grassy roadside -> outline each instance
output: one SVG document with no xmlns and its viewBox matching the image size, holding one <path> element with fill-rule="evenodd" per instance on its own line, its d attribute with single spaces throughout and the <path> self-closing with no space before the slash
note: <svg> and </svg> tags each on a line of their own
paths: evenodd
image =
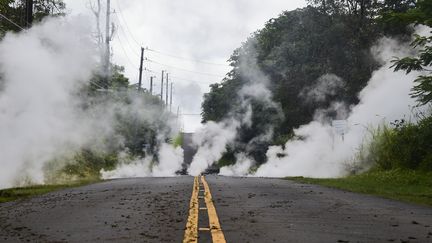
<svg viewBox="0 0 432 243">
<path fill-rule="evenodd" d="M 2 203 L 31 197 L 44 194 L 50 192 L 64 189 L 69 188 L 82 186 L 98 182 L 97 180 L 82 180 L 76 181 L 66 184 L 50 185 L 37 185 L 25 187 L 12 188 L 0 190 L 0 203 Z"/>
<path fill-rule="evenodd" d="M 287 179 L 303 183 L 312 184 L 316 184 L 334 188 L 342 189 L 348 191 L 375 195 L 386 198 L 425 205 L 432 206 L 432 172 L 426 172 L 394 169 L 396 170 L 384 171 L 372 171 L 362 174 L 341 178 L 321 179 L 298 177 L 289 177 Z"/>
</svg>

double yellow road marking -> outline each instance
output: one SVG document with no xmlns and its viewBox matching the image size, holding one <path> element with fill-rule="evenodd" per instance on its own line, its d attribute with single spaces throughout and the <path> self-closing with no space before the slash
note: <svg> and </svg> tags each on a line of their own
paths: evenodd
<svg viewBox="0 0 432 243">
<path fill-rule="evenodd" d="M 191 200 L 190 203 L 189 215 L 186 227 L 185 232 L 183 243 L 198 243 L 198 229 L 204 231 L 210 231 L 212 236 L 213 243 L 226 243 L 224 235 L 220 225 L 215 206 L 214 206 L 209 186 L 204 176 L 200 177 L 204 190 L 204 197 L 206 208 L 199 208 L 199 194 L 200 188 L 199 177 L 194 177 L 194 182 Z M 209 219 L 209 228 L 198 228 L 198 220 L 199 210 L 207 210 L 208 215 Z"/>
</svg>

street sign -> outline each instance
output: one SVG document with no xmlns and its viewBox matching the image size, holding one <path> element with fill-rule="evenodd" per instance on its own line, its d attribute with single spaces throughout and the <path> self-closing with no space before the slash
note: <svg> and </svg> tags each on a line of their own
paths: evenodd
<svg viewBox="0 0 432 243">
<path fill-rule="evenodd" d="M 333 120 L 332 122 L 332 126 L 336 134 L 337 134 L 343 137 L 341 138 L 344 139 L 344 135 L 347 133 L 348 129 L 348 125 L 347 120 Z"/>
</svg>

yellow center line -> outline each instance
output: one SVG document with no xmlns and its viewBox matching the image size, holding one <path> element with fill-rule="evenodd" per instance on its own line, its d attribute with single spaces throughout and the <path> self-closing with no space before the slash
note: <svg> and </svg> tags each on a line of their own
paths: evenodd
<svg viewBox="0 0 432 243">
<path fill-rule="evenodd" d="M 207 182 L 206 181 L 204 176 L 201 176 L 201 181 L 204 187 L 205 192 L 204 195 L 205 200 L 208 213 L 210 227 L 213 243 L 226 243 L 226 241 L 220 225 L 215 206 L 214 206 L 211 194 L 210 189 Z"/>
<path fill-rule="evenodd" d="M 206 181 L 204 176 L 201 176 L 201 182 L 205 190 L 200 190 L 200 186 L 199 177 L 194 177 L 194 182 L 191 200 L 190 203 L 189 215 L 186 227 L 184 236 L 183 243 L 198 243 L 198 231 L 210 231 L 212 238 L 212 243 L 226 243 L 226 241 L 220 225 L 219 221 L 208 184 Z M 208 215 L 209 219 L 209 228 L 198 228 L 198 222 L 199 210 L 207 210 Z M 199 199 L 204 199 L 207 207 L 199 207 Z M 204 191 L 204 196 L 198 196 L 200 191 Z"/>
<path fill-rule="evenodd" d="M 183 243 L 197 243 L 198 241 L 198 223 L 199 203 L 198 199 L 199 185 L 199 181 L 198 177 L 194 177 L 194 182 L 191 200 L 190 199 L 190 204 L 189 215 L 186 227 L 185 232 Z"/>
</svg>

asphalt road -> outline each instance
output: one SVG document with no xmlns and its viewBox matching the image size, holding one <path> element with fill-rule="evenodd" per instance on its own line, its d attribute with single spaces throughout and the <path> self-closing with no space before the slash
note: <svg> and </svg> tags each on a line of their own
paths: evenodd
<svg viewBox="0 0 432 243">
<path fill-rule="evenodd" d="M 212 176 L 206 176 L 223 233 L 227 242 L 415 242 L 432 242 L 432 208 L 419 206 L 311 185 L 306 185 L 279 179 L 251 178 L 235 178 Z M 145 178 L 113 180 L 73 189 L 68 189 L 21 201 L 0 204 L 0 242 L 182 242 L 188 217 L 194 178 L 184 176 L 173 178 Z M 198 228 L 209 228 L 208 217 L 200 209 Z M 210 231 L 199 231 L 199 242 L 211 242 Z"/>
</svg>

